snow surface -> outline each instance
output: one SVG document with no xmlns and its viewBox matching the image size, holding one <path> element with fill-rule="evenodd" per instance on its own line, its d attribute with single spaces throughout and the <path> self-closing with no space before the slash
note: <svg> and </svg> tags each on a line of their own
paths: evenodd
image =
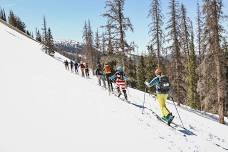
<svg viewBox="0 0 228 152">
<path fill-rule="evenodd" d="M 166 152 L 170 151 L 175 152 L 179 151 L 188 152 L 217 152 L 228 151 L 228 126 L 220 124 L 215 121 L 210 117 L 185 107 L 177 107 L 183 121 L 185 129 L 178 127 L 174 129 L 161 122 L 153 115 L 152 111 L 160 114 L 158 105 L 154 97 L 146 94 L 145 98 L 146 100 L 144 114 L 142 114 L 142 108 L 144 93 L 133 89 L 128 88 L 128 93 L 131 104 L 126 103 L 113 95 L 109 95 L 106 90 L 98 86 L 96 78 L 86 79 L 65 70 L 62 62 L 65 58 L 57 54 L 55 59 L 42 52 L 40 44 L 31 40 L 0 23 L 0 112 L 0 152 L 92 152 L 146 152 L 159 151 Z M 173 103 L 169 101 L 168 106 L 175 116 L 174 123 L 181 125 Z"/>
</svg>

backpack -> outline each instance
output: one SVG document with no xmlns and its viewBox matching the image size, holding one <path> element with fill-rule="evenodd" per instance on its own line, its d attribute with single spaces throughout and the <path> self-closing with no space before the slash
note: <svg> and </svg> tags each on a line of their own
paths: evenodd
<svg viewBox="0 0 228 152">
<path fill-rule="evenodd" d="M 82 68 L 85 68 L 84 64 L 80 64 L 81 69 Z"/>
<path fill-rule="evenodd" d="M 105 68 L 105 72 L 106 74 L 110 74 L 111 72 L 111 67 L 108 65 L 106 65 Z"/>
<path fill-rule="evenodd" d="M 159 80 L 158 91 L 162 93 L 168 93 L 170 89 L 170 85 L 169 78 L 166 76 L 164 75 L 160 77 Z"/>
<path fill-rule="evenodd" d="M 121 71 L 122 72 L 118 71 L 116 73 L 116 77 L 122 80 L 124 80 L 124 73 Z"/>
</svg>

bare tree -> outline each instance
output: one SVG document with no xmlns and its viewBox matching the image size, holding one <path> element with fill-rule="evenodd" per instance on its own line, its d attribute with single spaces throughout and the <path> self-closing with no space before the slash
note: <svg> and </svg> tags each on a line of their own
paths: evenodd
<svg viewBox="0 0 228 152">
<path fill-rule="evenodd" d="M 209 48 L 214 59 L 216 76 L 216 80 L 217 98 L 218 106 L 219 122 L 224 124 L 224 111 L 225 95 L 224 76 L 224 52 L 221 48 L 221 44 L 222 30 L 222 26 L 220 22 L 222 18 L 223 13 L 222 12 L 222 0 L 203 0 L 203 13 L 205 16 L 205 20 L 206 28 L 210 34 L 210 37 L 207 37 L 207 41 L 210 43 Z"/>
<path fill-rule="evenodd" d="M 96 55 L 95 48 L 94 50 L 93 43 L 94 45 L 93 38 L 93 33 L 91 27 L 90 22 L 89 20 L 87 24 L 86 21 L 83 29 L 83 34 L 84 46 L 84 50 L 86 55 L 86 59 L 89 64 L 90 68 L 92 68 L 93 72 L 94 71 L 96 64 L 96 58 L 95 60 Z"/>
<path fill-rule="evenodd" d="M 122 57 L 122 63 L 124 66 L 124 59 L 126 50 L 125 48 L 127 43 L 125 39 L 126 35 L 126 31 L 130 29 L 132 32 L 133 30 L 133 28 L 129 18 L 124 16 L 124 6 L 125 0 L 106 0 L 106 7 L 105 5 L 106 10 L 104 14 L 103 15 L 106 19 L 107 17 L 107 23 L 111 24 L 110 25 L 110 27 L 115 34 L 117 36 L 115 36 L 117 40 L 116 42 L 118 46 L 118 50 L 119 48 L 121 52 L 122 51 L 123 56 Z"/>
<path fill-rule="evenodd" d="M 177 0 L 170 0 L 169 4 L 170 13 L 169 11 L 170 18 L 168 22 L 168 27 L 166 28 L 168 31 L 168 42 L 170 42 L 170 44 L 169 49 L 170 49 L 174 59 L 174 63 L 172 65 L 172 71 L 168 73 L 170 73 L 171 77 L 172 80 L 173 78 L 173 85 L 175 88 L 175 94 L 174 98 L 177 102 L 179 106 L 181 102 L 184 97 L 183 93 L 181 96 L 181 91 L 185 89 L 182 86 L 183 83 L 181 75 L 183 67 L 182 66 L 181 60 L 180 43 L 179 39 L 180 33 L 179 24 L 179 20 L 178 20 L 180 17 L 179 13 L 178 4 L 176 1 Z"/>
<path fill-rule="evenodd" d="M 199 62 L 200 64 L 202 59 L 203 59 L 202 44 L 202 34 L 203 28 L 202 30 L 203 24 L 202 17 L 201 13 L 202 14 L 200 9 L 200 5 L 198 1 L 197 4 L 197 36 L 198 52 L 199 58 Z"/>
<path fill-rule="evenodd" d="M 184 5 L 182 3 L 181 8 L 181 18 L 180 29 L 181 27 L 180 32 L 180 39 L 182 50 L 183 50 L 186 57 L 188 57 L 190 53 L 189 52 L 190 39 L 189 26 L 190 26 L 189 23 L 190 21 L 189 20 L 191 19 L 187 18 L 186 9 Z"/>
<path fill-rule="evenodd" d="M 160 60 L 162 48 L 163 38 L 163 32 L 162 30 L 163 24 L 161 8 L 160 0 L 152 0 L 151 7 L 149 11 L 149 16 L 151 17 L 152 21 L 149 26 L 150 27 L 149 32 L 149 33 L 151 37 L 151 44 L 156 51 L 157 53 L 157 62 L 159 67 L 160 65 Z"/>
<path fill-rule="evenodd" d="M 105 34 L 103 32 L 102 34 L 101 46 L 102 54 L 104 55 L 106 51 L 106 41 Z"/>
</svg>

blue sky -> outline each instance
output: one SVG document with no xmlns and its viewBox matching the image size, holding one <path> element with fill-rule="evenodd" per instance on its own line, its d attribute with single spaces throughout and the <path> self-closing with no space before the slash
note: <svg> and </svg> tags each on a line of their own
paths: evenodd
<svg viewBox="0 0 228 152">
<path fill-rule="evenodd" d="M 36 26 L 39 30 L 42 26 L 42 19 L 45 14 L 48 26 L 50 26 L 52 30 L 55 40 L 66 40 L 70 39 L 82 42 L 82 31 L 85 20 L 90 20 L 94 32 L 98 27 L 100 32 L 102 32 L 100 26 L 105 24 L 105 19 L 101 15 L 104 11 L 105 4 L 105 0 L 0 0 L 0 7 L 5 8 L 7 15 L 10 9 L 14 11 L 26 24 L 28 29 L 31 31 L 35 31 Z M 127 37 L 128 41 L 135 41 L 139 48 L 139 52 L 145 51 L 149 40 L 148 31 L 148 24 L 150 23 L 150 19 L 147 17 L 150 4 L 152 0 L 126 0 L 125 9 L 125 15 L 129 17 L 134 27 L 134 33 L 127 33 Z M 196 15 L 196 4 L 197 0 L 179 0 L 180 3 L 183 3 L 187 6 L 188 16 L 194 19 Z M 168 0 L 161 0 L 162 4 L 163 14 L 166 19 L 167 16 Z M 228 0 L 224 0 L 224 13 L 228 16 Z"/>
</svg>

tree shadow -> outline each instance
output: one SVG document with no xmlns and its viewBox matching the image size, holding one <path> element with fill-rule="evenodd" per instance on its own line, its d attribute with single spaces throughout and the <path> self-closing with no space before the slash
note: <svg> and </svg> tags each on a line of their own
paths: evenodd
<svg viewBox="0 0 228 152">
<path fill-rule="evenodd" d="M 219 120 L 218 116 L 217 116 L 213 114 L 208 113 L 206 112 L 193 109 L 190 109 L 185 107 L 179 106 L 181 108 L 185 110 L 195 114 L 201 117 L 206 118 L 213 121 L 218 122 Z M 228 122 L 226 120 L 224 125 L 228 126 Z"/>
</svg>

